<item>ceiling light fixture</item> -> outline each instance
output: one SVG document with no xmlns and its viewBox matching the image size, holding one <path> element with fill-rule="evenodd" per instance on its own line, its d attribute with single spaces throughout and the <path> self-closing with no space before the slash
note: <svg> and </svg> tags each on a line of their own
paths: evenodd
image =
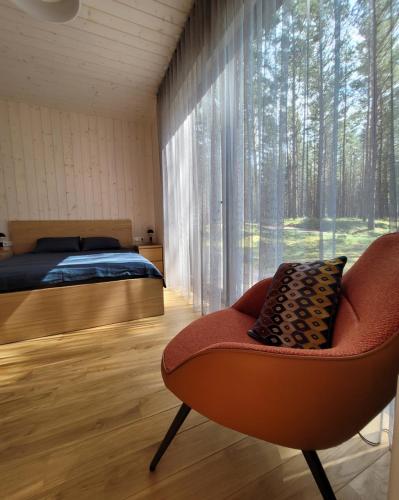
<svg viewBox="0 0 399 500">
<path fill-rule="evenodd" d="M 63 23 L 74 19 L 78 13 L 80 5 L 80 0 L 11 0 L 16 6 L 31 16 L 39 20 L 57 23 Z"/>
</svg>

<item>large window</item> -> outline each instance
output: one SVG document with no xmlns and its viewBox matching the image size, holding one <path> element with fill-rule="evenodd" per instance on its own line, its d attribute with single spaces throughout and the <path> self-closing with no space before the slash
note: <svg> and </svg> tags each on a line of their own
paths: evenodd
<svg viewBox="0 0 399 500">
<path fill-rule="evenodd" d="M 166 257 L 169 284 L 192 296 L 196 305 L 206 312 L 229 304 L 256 280 L 271 274 L 282 260 L 314 259 L 320 256 L 347 255 L 351 264 L 373 239 L 386 232 L 397 230 L 398 202 L 399 107 L 399 0 L 287 0 L 280 6 L 271 1 L 221 1 L 198 2 L 161 89 L 159 102 L 166 225 Z"/>
</svg>

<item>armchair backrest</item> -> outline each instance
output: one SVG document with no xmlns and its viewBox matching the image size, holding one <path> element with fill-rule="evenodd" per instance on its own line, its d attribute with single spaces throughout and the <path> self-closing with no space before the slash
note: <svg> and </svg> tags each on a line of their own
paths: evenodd
<svg viewBox="0 0 399 500">
<path fill-rule="evenodd" d="M 334 331 L 334 345 L 342 344 L 351 345 L 354 353 L 367 351 L 375 348 L 399 332 L 399 233 L 393 233 L 382 236 L 372 243 L 366 251 L 343 277 L 341 303 Z"/>
</svg>

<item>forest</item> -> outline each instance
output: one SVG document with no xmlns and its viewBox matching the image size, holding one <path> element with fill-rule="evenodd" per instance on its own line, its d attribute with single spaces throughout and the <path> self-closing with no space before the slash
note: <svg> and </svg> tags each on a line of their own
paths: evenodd
<svg viewBox="0 0 399 500">
<path fill-rule="evenodd" d="M 286 0 L 278 10 L 270 28 L 265 31 L 261 43 L 255 39 L 253 48 L 259 69 L 252 84 L 263 97 L 261 104 L 250 109 L 247 117 L 256 137 L 260 184 L 266 185 L 277 168 L 280 177 L 277 181 L 277 197 L 284 200 L 284 205 L 275 207 L 285 225 L 299 226 L 301 220 L 307 229 L 335 231 L 339 218 L 355 218 L 364 222 L 366 230 L 373 231 L 378 220 L 389 221 L 389 229 L 397 229 L 398 201 L 399 74 L 399 2 L 395 0 Z"/>
<path fill-rule="evenodd" d="M 209 10 L 204 10 L 204 19 L 212 19 L 191 32 L 175 61 L 176 70 L 169 74 L 160 96 L 162 157 L 167 228 L 167 240 L 174 253 L 176 283 L 193 295 L 199 307 L 207 312 L 232 303 L 251 285 L 263 277 L 272 276 L 279 264 L 343 255 L 348 257 L 347 270 L 371 242 L 381 235 L 398 229 L 399 159 L 399 0 L 256 0 L 207 3 Z M 180 66 L 185 69 L 184 75 L 178 78 Z"/>
</svg>

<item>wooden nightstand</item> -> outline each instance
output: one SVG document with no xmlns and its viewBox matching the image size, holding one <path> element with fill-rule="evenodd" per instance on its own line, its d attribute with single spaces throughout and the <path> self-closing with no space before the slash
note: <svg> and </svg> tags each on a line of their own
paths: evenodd
<svg viewBox="0 0 399 500">
<path fill-rule="evenodd" d="M 7 247 L 0 247 L 0 260 L 3 260 L 8 258 L 12 256 L 13 254 L 11 248 Z"/>
<path fill-rule="evenodd" d="M 163 275 L 164 271 L 163 250 L 162 245 L 153 244 L 151 245 L 138 245 L 139 253 L 142 255 L 156 266 Z"/>
</svg>

